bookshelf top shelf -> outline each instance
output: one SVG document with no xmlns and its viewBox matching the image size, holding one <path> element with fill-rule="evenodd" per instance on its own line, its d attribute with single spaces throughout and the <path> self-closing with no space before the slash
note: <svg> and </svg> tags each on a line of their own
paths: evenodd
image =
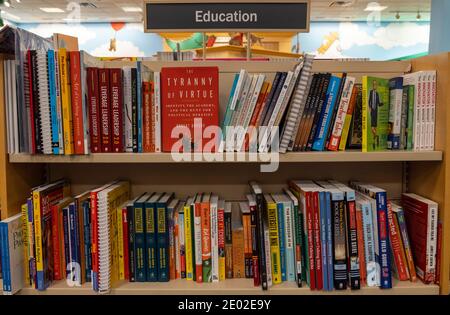
<svg viewBox="0 0 450 315">
<path fill-rule="evenodd" d="M 444 154 L 440 151 L 425 151 L 421 152 L 405 151 L 398 151 L 376 152 L 365 153 L 358 151 L 346 151 L 344 152 L 307 152 L 280 154 L 279 159 L 280 163 L 314 163 L 318 162 L 323 163 L 346 162 L 389 162 L 428 161 L 442 161 Z M 170 153 L 100 153 L 98 154 L 65 156 L 67 155 L 44 155 L 12 154 L 8 157 L 11 163 L 113 163 L 176 163 Z M 211 162 L 201 156 L 197 160 L 193 158 L 189 161 L 180 161 L 183 163 L 255 163 L 268 162 L 269 156 L 262 157 L 253 155 L 248 153 L 237 153 L 231 154 L 233 160 L 227 159 L 227 153 L 218 155 L 223 158 L 221 161 L 215 160 Z"/>
<path fill-rule="evenodd" d="M 351 295 L 439 295 L 439 286 L 435 285 L 426 285 L 419 281 L 414 283 L 410 282 L 399 282 L 395 280 L 393 288 L 384 290 L 377 287 L 365 287 L 360 290 L 353 291 L 349 290 L 325 292 L 326 291 L 311 291 L 306 285 L 302 288 L 298 288 L 294 282 L 285 282 L 279 285 L 275 285 L 267 291 L 262 291 L 260 287 L 254 287 L 251 279 L 228 279 L 218 283 L 198 284 L 194 282 L 181 279 L 162 283 L 122 282 L 114 289 L 110 293 L 124 295 L 130 294 L 135 295 L 156 295 L 160 294 L 191 295 L 256 295 L 260 294 L 275 295 L 324 295 L 328 294 Z M 68 287 L 66 283 L 63 281 L 54 284 L 45 291 L 38 291 L 33 288 L 25 288 L 21 290 L 19 294 L 27 295 L 40 294 L 77 295 L 92 295 L 97 294 L 92 290 L 90 282 L 79 287 Z"/>
</svg>

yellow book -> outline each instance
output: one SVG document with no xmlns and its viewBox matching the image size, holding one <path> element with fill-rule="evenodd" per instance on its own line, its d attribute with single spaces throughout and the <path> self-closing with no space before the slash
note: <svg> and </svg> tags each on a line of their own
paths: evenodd
<svg viewBox="0 0 450 315">
<path fill-rule="evenodd" d="M 123 228 L 123 224 L 122 207 L 120 207 L 116 209 L 117 219 L 117 230 L 118 232 L 117 237 L 118 251 L 119 273 L 119 280 L 125 280 L 125 268 L 124 259 Z"/>
<path fill-rule="evenodd" d="M 275 202 L 270 195 L 266 194 L 264 196 L 267 207 L 268 220 L 269 226 L 269 234 L 270 250 L 272 273 L 272 280 L 274 284 L 281 283 L 282 281 L 281 275 L 280 252 L 279 244 L 278 225 L 278 221 L 277 206 Z"/>
<path fill-rule="evenodd" d="M 226 279 L 226 266 L 225 249 L 223 248 L 222 252 L 219 248 L 219 281 L 222 281 Z M 225 201 L 221 199 L 219 202 L 218 207 L 218 211 L 222 211 L 223 212 L 222 217 L 223 223 L 222 221 L 223 227 L 222 226 L 223 231 L 223 244 L 225 247 L 225 218 L 224 220 L 225 214 Z"/>
<path fill-rule="evenodd" d="M 368 112 L 369 108 L 368 103 L 368 78 L 367 76 L 363 76 L 362 81 L 362 133 L 362 152 L 368 152 L 368 128 L 369 124 L 368 119 L 369 119 Z"/>
<path fill-rule="evenodd" d="M 28 226 L 28 207 L 27 203 L 26 203 L 21 206 L 22 224 L 22 230 L 23 236 L 22 236 L 24 248 L 24 272 L 25 282 L 28 286 L 30 283 L 30 278 L 29 257 L 29 244 L 28 239 L 29 235 Z"/>
<path fill-rule="evenodd" d="M 359 90 L 358 86 L 361 86 L 356 84 L 353 88 L 352 94 L 350 100 L 349 108 L 347 113 L 346 114 L 342 131 L 341 138 L 339 145 L 339 151 L 345 151 L 352 121 L 353 115 L 356 109 L 355 109 L 358 102 L 358 98 Z"/>
<path fill-rule="evenodd" d="M 72 117 L 71 100 L 70 77 L 69 64 L 68 55 L 66 49 L 62 48 L 58 52 L 60 75 L 60 89 L 62 109 L 63 127 L 64 150 L 65 154 L 70 155 L 74 153 L 73 132 L 73 124 Z"/>
<path fill-rule="evenodd" d="M 184 220 L 185 242 L 185 246 L 186 268 L 186 280 L 193 280 L 194 278 L 193 274 L 194 270 L 193 263 L 193 252 L 192 241 L 193 243 L 192 234 L 193 233 L 192 226 L 192 221 L 193 219 L 191 215 L 191 211 L 190 207 L 192 202 L 193 202 L 193 198 L 188 198 L 184 207 Z"/>
<path fill-rule="evenodd" d="M 42 240 L 42 221 L 40 207 L 40 191 L 36 189 L 33 193 L 33 217 L 34 225 L 35 247 L 35 257 L 36 271 L 39 275 L 39 273 L 43 273 L 44 269 L 43 255 Z M 39 279 L 37 279 L 37 280 L 39 284 Z"/>
</svg>

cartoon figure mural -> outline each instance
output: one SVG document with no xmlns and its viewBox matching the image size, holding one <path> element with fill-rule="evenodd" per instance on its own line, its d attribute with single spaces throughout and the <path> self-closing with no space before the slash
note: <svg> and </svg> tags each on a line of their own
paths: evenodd
<svg viewBox="0 0 450 315">
<path fill-rule="evenodd" d="M 112 22 L 110 23 L 112 28 L 115 32 L 114 31 L 114 36 L 111 40 L 110 38 L 110 44 L 109 51 L 117 51 L 117 40 L 116 42 L 117 32 L 119 32 L 125 25 L 125 23 L 123 22 Z"/>
</svg>

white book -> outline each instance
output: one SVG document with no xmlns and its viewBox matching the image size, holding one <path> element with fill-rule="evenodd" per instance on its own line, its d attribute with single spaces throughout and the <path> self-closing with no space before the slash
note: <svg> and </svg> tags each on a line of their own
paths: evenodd
<svg viewBox="0 0 450 315">
<path fill-rule="evenodd" d="M 285 97 L 287 97 L 287 92 L 293 77 L 294 73 L 291 71 L 289 71 L 284 82 L 280 93 L 273 111 L 270 118 L 266 129 L 260 143 L 259 150 L 260 153 L 267 152 L 271 145 L 272 141 L 271 141 L 274 136 L 271 131 L 271 128 L 275 126 L 275 122 L 278 114 L 284 101 Z"/>
<path fill-rule="evenodd" d="M 279 126 L 286 110 L 290 100 L 299 77 L 301 71 L 303 66 L 303 64 L 302 63 L 297 65 L 294 69 L 292 77 L 287 88 L 286 94 L 283 101 L 281 105 L 281 107 L 275 119 L 274 126 Z"/>
<path fill-rule="evenodd" d="M 132 120 L 132 100 L 131 85 L 132 87 L 131 79 L 132 81 L 131 67 L 123 67 L 123 87 L 124 95 L 123 100 L 124 98 L 123 117 L 124 117 L 123 122 L 124 137 L 125 151 L 128 152 L 133 152 L 133 143 Z"/>
<path fill-rule="evenodd" d="M 4 64 L 4 69 L 3 73 L 4 77 L 4 95 L 6 112 L 7 138 L 7 145 L 8 149 L 7 151 L 9 155 L 13 152 L 12 147 L 13 140 L 12 137 L 13 132 L 11 128 L 12 123 L 12 119 L 11 96 L 11 76 L 10 61 L 5 59 Z"/>
<path fill-rule="evenodd" d="M 268 222 L 265 218 L 263 222 L 264 232 L 264 240 L 265 246 L 264 244 L 265 249 L 265 253 L 266 266 L 267 282 L 267 286 L 270 287 L 273 285 L 272 276 L 271 258 L 270 249 L 270 234 L 269 229 Z"/>
<path fill-rule="evenodd" d="M 3 289 L 3 295 L 10 295 L 14 294 L 23 288 L 25 284 L 24 267 L 24 243 L 22 229 L 22 216 L 20 213 L 0 222 L 0 246 L 1 250 L 0 252 L 2 267 Z"/>
<path fill-rule="evenodd" d="M 197 266 L 202 266 L 202 232 L 201 215 L 196 215 L 197 213 L 195 204 L 201 202 L 202 198 L 202 194 L 198 194 L 200 195 L 197 195 L 193 203 L 194 211 L 194 234 L 195 254 L 194 252 L 195 258 L 195 266 L 193 266 L 194 270 L 195 270 Z M 198 277 L 202 278 L 202 275 L 198 275 L 196 271 L 196 279 L 193 279 L 195 282 Z"/>
<path fill-rule="evenodd" d="M 181 256 L 186 257 L 185 252 L 185 230 L 184 223 L 185 221 L 184 206 L 186 202 L 184 200 L 180 202 L 178 209 L 178 237 L 179 249 L 177 255 L 177 261 L 179 258 L 180 262 L 180 273 L 181 271 Z M 186 271 L 184 271 L 184 274 L 181 274 L 181 278 L 186 278 Z"/>
<path fill-rule="evenodd" d="M 242 69 L 240 72 L 239 77 L 233 97 L 230 105 L 230 109 L 233 111 L 236 109 L 237 103 L 240 97 L 242 92 L 242 88 L 247 78 L 247 74 L 246 70 Z"/>
<path fill-rule="evenodd" d="M 431 84 L 431 95 L 430 118 L 430 122 L 429 147 L 428 149 L 432 151 L 435 149 L 435 135 L 436 103 L 436 99 L 437 79 L 437 75 L 435 71 L 433 71 L 431 78 L 432 83 Z"/>
<path fill-rule="evenodd" d="M 9 61 L 11 62 L 12 76 L 11 85 L 12 83 L 12 123 L 11 127 L 13 131 L 13 136 L 12 134 L 13 142 L 13 153 L 19 153 L 20 151 L 19 133 L 18 122 L 18 104 L 17 97 L 18 99 L 17 82 L 17 68 L 15 62 L 16 61 Z"/>
<path fill-rule="evenodd" d="M 37 57 L 37 62 L 38 96 L 40 122 L 41 138 L 41 142 L 42 150 L 44 154 L 53 154 L 52 148 L 51 125 L 50 108 L 48 82 L 48 75 L 47 54 L 45 51 L 39 50 L 36 55 Z"/>
<path fill-rule="evenodd" d="M 285 242 L 286 260 L 286 265 L 287 281 L 295 281 L 296 277 L 295 258 L 295 238 L 294 219 L 294 215 L 293 202 L 289 197 L 285 195 L 281 195 L 280 199 L 283 203 L 284 209 Z"/>
<path fill-rule="evenodd" d="M 407 74 L 403 76 L 404 82 L 404 86 L 409 85 L 414 85 L 414 112 L 413 135 L 413 150 L 420 150 L 420 141 L 422 130 L 422 126 L 421 121 L 422 123 L 421 96 L 421 84 L 419 84 L 420 80 L 421 72 L 414 72 L 416 73 Z"/>
<path fill-rule="evenodd" d="M 237 144 L 237 151 L 242 152 L 244 148 L 245 140 L 245 135 L 249 126 L 249 124 L 252 118 L 255 108 L 257 102 L 265 79 L 265 75 L 263 74 L 257 75 L 255 82 L 255 86 L 253 90 L 252 95 L 248 98 L 249 100 L 245 113 L 243 113 L 243 119 L 241 124 L 243 128 L 243 132 L 238 135 Z"/>
<path fill-rule="evenodd" d="M 237 117 L 236 126 L 243 126 L 243 123 L 247 112 L 251 102 L 256 86 L 257 85 L 259 76 L 255 74 L 256 75 L 251 75 L 251 83 L 249 88 L 246 94 L 246 97 L 244 101 L 243 99 L 243 103 L 239 110 L 239 116 Z"/>
<path fill-rule="evenodd" d="M 161 91 L 160 86 L 161 88 L 160 72 L 154 72 L 154 79 L 155 103 L 154 101 L 155 107 L 155 111 L 154 109 L 155 117 L 155 129 L 153 135 L 154 133 L 155 139 L 155 152 L 159 154 L 162 150 L 161 129 Z"/>
<path fill-rule="evenodd" d="M 212 282 L 219 282 L 219 261 L 218 238 L 218 205 L 219 199 L 217 195 L 212 195 L 210 201 L 210 207 L 211 241 L 211 270 Z"/>
</svg>

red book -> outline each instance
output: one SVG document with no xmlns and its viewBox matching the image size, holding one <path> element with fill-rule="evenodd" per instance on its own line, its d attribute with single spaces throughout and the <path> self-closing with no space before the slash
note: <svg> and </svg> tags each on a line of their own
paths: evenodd
<svg viewBox="0 0 450 315">
<path fill-rule="evenodd" d="M 265 82 L 263 85 L 256 104 L 255 107 L 249 126 L 257 127 L 257 124 L 262 112 L 263 105 L 265 102 L 268 93 L 270 88 L 270 83 Z M 249 147 L 249 142 L 250 140 L 254 141 L 253 139 L 249 139 L 248 135 L 246 135 L 245 146 L 245 151 L 248 151 Z M 255 136 L 257 133 L 252 132 L 251 137 Z"/>
<path fill-rule="evenodd" d="M 143 82 L 143 151 L 148 153 L 149 152 L 154 152 L 154 142 L 152 147 L 153 133 L 153 128 L 152 109 L 152 98 L 153 82 Z"/>
<path fill-rule="evenodd" d="M 406 224 L 415 265 L 416 267 L 417 276 L 426 284 L 433 283 L 435 279 L 436 261 L 437 232 L 438 207 L 437 203 L 414 194 L 402 194 L 402 201 Z"/>
<path fill-rule="evenodd" d="M 82 102 L 83 94 L 82 96 L 81 76 L 80 53 L 79 51 L 69 51 L 70 69 L 71 95 L 72 118 L 73 126 L 74 154 L 85 154 L 84 137 L 83 110 Z"/>
<path fill-rule="evenodd" d="M 219 202 L 218 207 L 217 217 L 218 225 L 218 243 L 219 265 L 219 280 L 225 280 L 224 278 L 220 278 L 221 276 L 225 277 L 225 272 L 220 271 L 222 270 L 225 271 L 225 220 L 224 215 L 225 211 L 224 206 L 224 202 Z"/>
<path fill-rule="evenodd" d="M 201 212 L 202 248 L 202 262 L 203 282 L 212 282 L 212 266 L 211 261 L 212 257 L 211 252 L 211 228 L 210 205 L 210 194 L 204 194 L 201 204 Z"/>
<path fill-rule="evenodd" d="M 256 215 L 257 207 L 256 200 L 250 199 L 249 200 L 250 217 L 251 237 L 252 262 L 252 273 L 254 282 L 254 286 L 261 286 L 261 279 L 259 269 L 258 243 L 257 226 L 257 213 Z M 220 236 L 220 231 L 219 234 Z"/>
<path fill-rule="evenodd" d="M 174 67 L 172 68 L 162 68 L 161 75 L 161 99 L 162 144 L 164 152 L 183 152 L 187 141 L 191 142 L 191 149 L 195 152 L 202 152 L 208 142 L 213 142 L 211 150 L 215 152 L 216 144 L 216 139 L 209 139 L 204 137 L 203 132 L 208 126 L 219 126 L 219 74 L 218 67 Z M 176 137 L 172 138 L 172 133 L 175 127 L 181 127 L 187 126 L 189 133 L 186 129 L 176 133 Z M 194 119 L 202 119 L 196 126 L 194 133 Z"/>
<path fill-rule="evenodd" d="M 362 210 L 357 208 L 356 209 L 356 224 L 357 228 L 358 246 L 358 252 L 360 271 L 361 286 L 365 286 L 366 284 L 366 279 L 367 275 L 365 258 L 364 239 L 363 221 L 363 217 Z"/>
<path fill-rule="evenodd" d="M 387 204 L 388 208 L 388 214 L 389 234 L 391 250 L 394 260 L 398 277 L 400 281 L 405 281 L 410 279 L 407 264 L 406 257 L 403 244 L 401 237 L 399 226 L 395 215 L 393 215 L 392 205 L 389 200 Z"/>
<path fill-rule="evenodd" d="M 202 283 L 203 281 L 202 262 L 202 250 L 198 248 L 197 243 L 198 238 L 200 238 L 200 244 L 202 244 L 202 228 L 201 215 L 202 211 L 201 202 L 201 196 L 199 199 L 198 196 L 194 205 L 194 233 L 195 251 L 194 256 L 195 254 L 195 269 L 196 267 L 195 274 L 197 283 Z M 198 234 L 198 225 L 200 231 Z M 201 259 L 197 259 L 199 256 Z"/>
<path fill-rule="evenodd" d="M 87 68 L 87 82 L 88 100 L 89 122 L 90 146 L 91 153 L 101 153 L 101 140 L 99 106 L 99 96 L 98 73 L 98 68 Z"/>
<path fill-rule="evenodd" d="M 310 289 L 315 291 L 316 287 L 316 271 L 315 266 L 314 235 L 314 220 L 313 216 L 314 200 L 313 192 L 305 191 L 306 211 L 307 232 L 308 252 L 309 265 L 310 279 Z"/>
<path fill-rule="evenodd" d="M 122 210 L 123 233 L 123 247 L 124 251 L 123 256 L 124 254 L 124 261 L 125 279 L 128 280 L 129 278 L 129 236 L 127 212 L 127 208 L 125 205 Z"/>
<path fill-rule="evenodd" d="M 124 151 L 124 143 L 123 136 L 124 138 L 123 127 L 123 90 L 122 69 L 114 68 L 116 69 L 110 69 L 110 82 L 111 104 L 111 110 L 112 130 L 110 127 L 110 133 L 112 133 L 112 152 L 119 153 Z"/>
<path fill-rule="evenodd" d="M 110 86 L 109 69 L 99 69 L 99 90 L 100 106 L 101 138 L 101 151 L 105 153 L 110 153 L 112 150 L 112 146 L 111 123 L 111 114 L 110 108 L 111 104 L 110 99 Z"/>
<path fill-rule="evenodd" d="M 313 201 L 312 208 L 313 222 L 314 244 L 315 261 L 316 283 L 316 290 L 323 290 L 323 280 L 322 261 L 321 240 L 320 235 L 321 231 L 319 201 L 319 193 L 316 191 L 312 192 Z"/>
</svg>

